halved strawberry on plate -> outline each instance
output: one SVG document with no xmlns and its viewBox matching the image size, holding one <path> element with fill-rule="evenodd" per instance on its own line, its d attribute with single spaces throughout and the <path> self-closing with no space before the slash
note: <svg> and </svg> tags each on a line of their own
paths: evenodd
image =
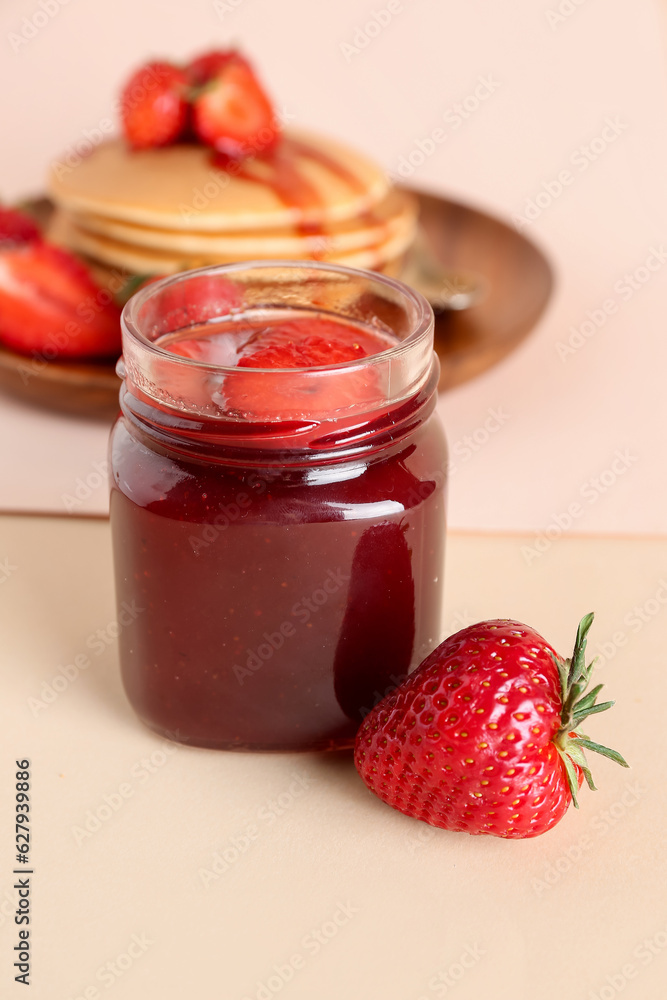
<svg viewBox="0 0 667 1000">
<path fill-rule="evenodd" d="M 16 232 L 16 219 L 11 219 L 11 226 L 0 227 L 0 342 L 18 352 L 30 355 L 38 354 L 49 359 L 96 358 L 118 356 L 121 350 L 120 311 L 110 293 L 96 284 L 83 262 L 67 251 L 44 241 L 26 225 L 24 231 L 28 237 L 21 242 L 2 237 Z"/>
<path fill-rule="evenodd" d="M 308 417 L 320 420 L 360 403 L 375 401 L 378 396 L 377 375 L 369 368 L 339 368 L 333 373 L 328 366 L 343 366 L 349 362 L 359 361 L 388 347 L 370 332 L 323 317 L 298 319 L 274 324 L 258 331 L 245 342 L 237 366 L 238 371 L 228 376 L 224 389 L 228 409 L 243 414 L 246 418 L 262 422 Z M 320 369 L 306 374 L 302 369 Z"/>
</svg>

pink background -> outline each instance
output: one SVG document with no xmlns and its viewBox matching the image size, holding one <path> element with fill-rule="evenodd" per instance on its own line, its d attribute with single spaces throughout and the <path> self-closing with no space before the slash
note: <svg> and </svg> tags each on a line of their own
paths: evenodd
<svg viewBox="0 0 667 1000">
<path fill-rule="evenodd" d="M 390 171 L 437 127 L 447 136 L 410 178 L 411 183 L 474 203 L 506 218 L 523 214 L 529 198 L 545 205 L 564 169 L 571 180 L 525 229 L 550 255 L 558 273 L 558 287 L 548 313 L 525 345 L 495 370 L 442 398 L 456 473 L 451 487 L 451 526 L 462 528 L 543 532 L 579 504 L 570 530 L 601 533 L 660 533 L 667 527 L 665 455 L 665 303 L 667 260 L 629 295 L 622 275 L 641 267 L 653 248 L 667 247 L 667 201 L 664 181 L 667 135 L 663 10 L 650 0 L 515 0 L 510 4 L 408 0 L 392 4 L 393 15 L 381 30 L 364 28 L 387 3 L 364 4 L 351 0 L 225 0 L 188 4 L 151 0 L 41 0 L 52 17 L 35 0 L 4 0 L 0 13 L 2 156 L 0 194 L 7 200 L 41 191 L 49 161 L 71 147 L 112 113 L 119 86 L 128 71 L 151 54 L 181 59 L 212 45 L 239 42 L 256 61 L 277 100 L 301 126 L 321 128 L 368 151 Z M 94 471 L 105 456 L 106 427 L 33 412 L 20 404 L 0 398 L 0 509 L 65 510 L 63 497 L 73 491 L 79 478 L 97 484 Z M 616 310 L 567 358 L 559 357 L 558 346 L 611 299 Z M 490 407 L 508 414 L 501 428 L 476 450 L 468 450 L 464 438 L 483 427 Z M 464 121 L 454 108 L 475 92 L 481 78 L 493 80 L 492 91 Z M 96 484 L 77 513 L 105 510 L 106 489 Z M 35 22 L 34 38 L 21 39 Z"/>
</svg>

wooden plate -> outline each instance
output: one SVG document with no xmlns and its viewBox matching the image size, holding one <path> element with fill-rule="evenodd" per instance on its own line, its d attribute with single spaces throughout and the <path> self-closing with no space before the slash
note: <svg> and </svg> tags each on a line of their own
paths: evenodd
<svg viewBox="0 0 667 1000">
<path fill-rule="evenodd" d="M 112 419 L 118 410 L 118 400 L 120 381 L 115 372 L 115 363 L 86 363 L 50 362 L 24 356 L 0 346 L 0 389 L 39 407 L 85 417 Z"/>
<path fill-rule="evenodd" d="M 493 366 L 514 350 L 529 333 L 546 307 L 553 285 L 553 275 L 549 263 L 537 247 L 514 229 L 496 218 L 462 204 L 439 196 L 417 191 L 420 204 L 420 220 L 425 240 L 438 264 L 449 270 L 471 272 L 481 277 L 486 290 L 476 305 L 466 310 L 442 312 L 436 316 L 435 347 L 442 365 L 440 388 L 446 390 L 465 382 Z M 36 361 L 0 347 L 0 388 L 33 404 L 71 414 L 108 419 L 117 412 L 119 381 L 112 364 L 90 364 Z M 44 216 L 49 212 L 48 204 L 42 199 L 37 205 Z"/>
<path fill-rule="evenodd" d="M 553 286 L 553 272 L 543 253 L 519 232 L 498 219 L 460 203 L 418 191 L 421 209 L 420 222 L 433 256 L 447 269 L 471 272 L 480 276 L 487 290 L 476 305 L 466 310 L 443 312 L 436 316 L 435 347 L 441 362 L 440 390 L 447 390 L 468 381 L 498 363 L 518 346 L 534 327 L 549 301 Z"/>
</svg>

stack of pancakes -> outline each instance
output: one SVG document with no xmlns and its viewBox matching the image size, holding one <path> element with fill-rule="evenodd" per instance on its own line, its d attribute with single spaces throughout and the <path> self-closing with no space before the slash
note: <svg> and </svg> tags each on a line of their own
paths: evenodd
<svg viewBox="0 0 667 1000">
<path fill-rule="evenodd" d="M 289 130 L 272 157 L 249 159 L 240 164 L 215 165 L 210 148 L 188 143 L 132 152 L 121 139 L 104 142 L 72 169 L 55 164 L 50 179 L 50 192 L 56 206 L 49 237 L 88 257 L 93 263 L 133 274 L 166 274 L 217 263 L 261 259 L 313 259 L 397 274 L 416 231 L 416 202 L 410 195 L 392 188 L 384 173 L 364 156 L 330 139 Z"/>
</svg>

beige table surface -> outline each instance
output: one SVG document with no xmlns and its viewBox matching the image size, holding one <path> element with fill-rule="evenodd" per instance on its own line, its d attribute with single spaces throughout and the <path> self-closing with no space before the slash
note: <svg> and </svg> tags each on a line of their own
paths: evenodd
<svg viewBox="0 0 667 1000">
<path fill-rule="evenodd" d="M 389 809 L 364 789 L 348 755 L 235 755 L 166 745 L 137 723 L 124 698 L 117 671 L 109 534 L 106 521 L 5 517 L 0 519 L 1 700 L 0 996 L 53 1000 L 74 998 L 252 1000 L 420 1000 L 452 995 L 459 1000 L 553 1000 L 557 998 L 663 1000 L 667 981 L 667 889 L 664 719 L 667 691 L 664 651 L 667 590 L 667 540 L 564 537 L 528 566 L 521 537 L 453 534 L 449 540 L 445 618 L 448 631 L 482 617 L 513 616 L 533 624 L 563 652 L 569 652 L 577 619 L 590 608 L 598 611 L 590 646 L 604 655 L 599 677 L 618 706 L 589 726 L 594 738 L 614 744 L 634 766 L 630 772 L 597 760 L 598 793 L 583 792 L 580 812 L 571 811 L 554 831 L 534 841 L 508 842 L 438 831 Z M 11 783 L 15 758 L 33 761 L 33 961 L 30 993 L 11 981 L 10 958 L 16 939 Z M 91 664 L 68 681 L 64 668 L 83 652 Z"/>
</svg>

